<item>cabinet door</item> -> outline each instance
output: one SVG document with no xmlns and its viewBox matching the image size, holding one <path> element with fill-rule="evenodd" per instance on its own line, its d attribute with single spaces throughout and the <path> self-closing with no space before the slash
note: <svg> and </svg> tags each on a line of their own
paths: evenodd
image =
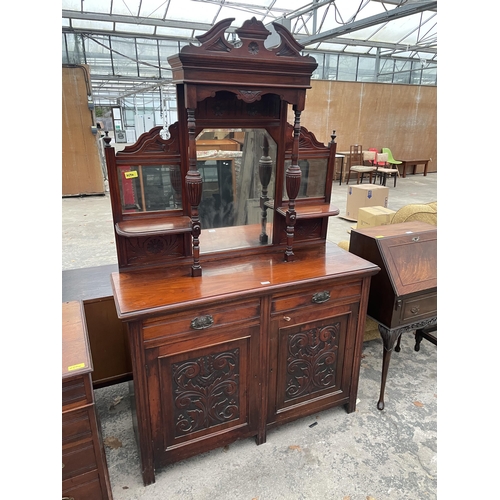
<svg viewBox="0 0 500 500">
<path fill-rule="evenodd" d="M 352 380 L 354 348 L 358 318 L 359 303 L 355 292 L 358 286 L 345 286 L 336 300 L 334 296 L 337 291 L 325 292 L 331 299 L 331 303 L 304 306 L 312 294 L 308 291 L 283 297 L 274 302 L 297 306 L 292 309 L 281 311 L 279 306 L 273 306 L 274 312 L 271 322 L 270 360 L 271 364 L 271 375 L 269 391 L 268 425 L 282 423 L 334 406 L 349 403 Z"/>
<path fill-rule="evenodd" d="M 269 408 L 270 412 L 268 422 L 284 422 L 332 406 L 336 402 L 341 405 L 348 398 L 349 380 L 344 377 L 345 341 L 348 324 L 349 315 L 345 314 L 318 319 L 316 313 L 309 319 L 303 316 L 299 319 L 300 323 L 287 326 L 278 327 L 276 333 L 276 370 Z"/>
<path fill-rule="evenodd" d="M 239 438 L 257 434 L 259 393 L 258 348 L 259 326 L 241 326 L 219 330 L 213 335 L 200 336 L 195 342 L 192 338 L 146 350 L 146 361 L 148 369 L 148 386 L 155 468 L 211 449 L 223 446 Z"/>
</svg>

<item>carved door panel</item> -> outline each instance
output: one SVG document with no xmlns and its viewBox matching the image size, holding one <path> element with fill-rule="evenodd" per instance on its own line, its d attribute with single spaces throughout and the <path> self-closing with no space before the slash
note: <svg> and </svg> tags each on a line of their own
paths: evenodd
<svg viewBox="0 0 500 500">
<path fill-rule="evenodd" d="M 257 434 L 259 386 L 258 379 L 258 344 L 259 326 L 240 327 L 234 331 L 218 332 L 216 336 L 202 338 L 198 344 L 191 342 L 180 342 L 147 350 L 148 386 L 154 454 L 154 462 L 156 467 L 225 445 L 239 438 Z"/>
<path fill-rule="evenodd" d="M 341 403 L 349 398 L 350 380 L 348 373 L 349 361 L 346 362 L 347 334 L 352 316 L 349 307 L 343 306 L 326 310 L 318 311 L 317 309 L 303 310 L 297 318 L 284 317 L 274 319 L 271 324 L 271 359 L 273 376 L 270 383 L 268 417 L 268 423 L 283 423 Z"/>
</svg>

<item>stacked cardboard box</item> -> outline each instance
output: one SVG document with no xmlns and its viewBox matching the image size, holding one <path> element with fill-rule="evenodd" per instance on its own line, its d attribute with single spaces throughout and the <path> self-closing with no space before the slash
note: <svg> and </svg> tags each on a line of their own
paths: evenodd
<svg viewBox="0 0 500 500">
<path fill-rule="evenodd" d="M 372 184 L 360 184 L 353 186 L 348 186 L 346 212 L 343 218 L 354 221 L 358 221 L 358 212 L 360 208 L 377 206 L 381 206 L 387 208 L 388 203 L 389 187 Z"/>
<path fill-rule="evenodd" d="M 358 211 L 357 228 L 360 229 L 367 227 L 377 226 L 390 224 L 391 220 L 395 213 L 395 211 L 389 209 L 382 206 L 375 206 L 373 207 L 361 207 Z"/>
</svg>

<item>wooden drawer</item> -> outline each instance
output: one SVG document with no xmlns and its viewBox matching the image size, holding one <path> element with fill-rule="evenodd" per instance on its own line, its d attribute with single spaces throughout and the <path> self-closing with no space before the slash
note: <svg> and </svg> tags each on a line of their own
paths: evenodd
<svg viewBox="0 0 500 500">
<path fill-rule="evenodd" d="M 437 309 L 437 293 L 433 293 L 419 296 L 403 300 L 401 316 L 401 324 L 407 323 L 413 321 L 418 321 L 427 317 L 430 316 L 436 315 Z"/>
<path fill-rule="evenodd" d="M 97 470 L 94 470 L 79 476 L 65 480 L 62 484 L 62 496 L 63 500 L 66 498 L 72 500 L 100 500 L 110 498 L 105 494 L 103 494 L 101 487 L 101 483 L 98 472 Z"/>
<path fill-rule="evenodd" d="M 62 382 L 62 404 L 63 410 L 92 403 L 93 399 L 92 392 L 88 381 L 88 377 L 84 376 L 80 376 Z"/>
<path fill-rule="evenodd" d="M 74 445 L 71 445 L 63 449 L 62 454 L 62 479 L 64 480 L 98 468 L 97 466 L 96 452 L 93 441 L 90 440 L 85 442 Z"/>
<path fill-rule="evenodd" d="M 89 412 L 94 407 L 90 407 L 63 413 L 62 418 L 62 442 L 63 446 L 84 439 L 90 439 L 92 436 L 92 430 L 90 421 Z"/>
<path fill-rule="evenodd" d="M 361 293 L 361 282 L 357 281 L 341 285 L 329 283 L 322 284 L 318 284 L 313 288 L 309 288 L 284 294 L 274 295 L 272 299 L 271 312 L 273 315 L 283 313 L 284 311 L 295 310 L 313 305 L 330 304 L 338 304 L 344 301 L 349 302 L 355 299 L 358 300 Z"/>
<path fill-rule="evenodd" d="M 168 336 L 173 340 L 180 335 L 188 333 L 192 334 L 197 331 L 201 331 L 207 329 L 214 330 L 220 327 L 242 322 L 249 323 L 255 322 L 260 320 L 260 299 L 253 299 L 253 300 L 229 303 L 219 305 L 213 304 L 205 306 L 195 309 L 156 318 L 146 319 L 143 324 L 144 340 L 150 340 Z"/>
</svg>

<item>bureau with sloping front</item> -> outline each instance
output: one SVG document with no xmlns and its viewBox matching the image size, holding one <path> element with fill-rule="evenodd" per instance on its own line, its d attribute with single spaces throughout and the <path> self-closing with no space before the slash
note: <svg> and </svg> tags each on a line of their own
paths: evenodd
<svg viewBox="0 0 500 500">
<path fill-rule="evenodd" d="M 379 400 L 377 406 L 381 411 L 385 407 L 384 394 L 391 353 L 397 341 L 396 350 L 399 350 L 399 341 L 403 333 L 434 327 L 437 323 L 437 227 L 420 221 L 409 222 L 352 230 L 349 251 L 378 265 L 381 270 L 372 281 L 367 313 L 379 323 L 378 328 L 383 340 L 384 346 L 381 387 Z"/>
</svg>

